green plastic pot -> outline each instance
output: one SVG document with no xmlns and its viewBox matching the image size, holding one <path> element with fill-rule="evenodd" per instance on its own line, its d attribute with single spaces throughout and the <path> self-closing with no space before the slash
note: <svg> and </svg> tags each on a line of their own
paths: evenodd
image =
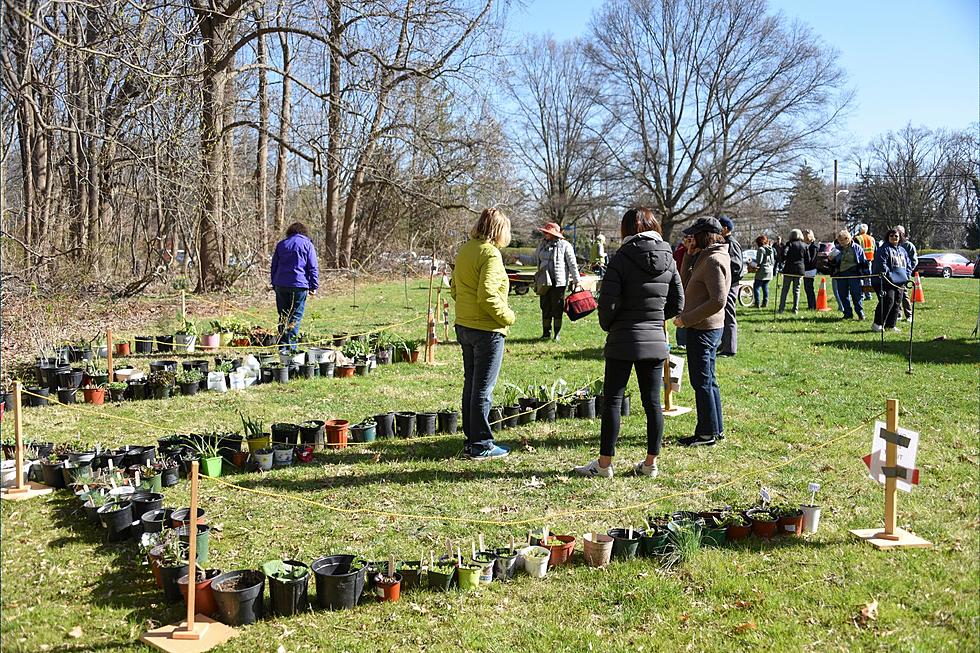
<svg viewBox="0 0 980 653">
<path fill-rule="evenodd" d="M 197 528 L 196 553 L 195 557 L 198 565 L 204 565 L 208 562 L 209 552 L 209 544 L 210 528 L 208 525 L 198 523 Z M 189 547 L 190 539 L 190 525 L 188 524 L 177 528 L 177 533 L 181 541 L 184 545 Z"/>
<path fill-rule="evenodd" d="M 426 575 L 428 588 L 439 591 L 446 591 L 450 588 L 455 575 L 456 570 L 454 566 L 445 565 L 441 566 L 430 567 L 427 571 Z"/>
<path fill-rule="evenodd" d="M 640 545 L 640 555 L 647 557 L 651 557 L 665 554 L 668 545 L 668 539 L 669 535 L 667 531 L 652 533 L 648 531 L 641 540 Z"/>
<path fill-rule="evenodd" d="M 150 480 L 143 479 L 140 484 L 140 488 L 151 492 L 158 493 L 162 492 L 162 473 L 158 473 L 149 479 Z"/>
<path fill-rule="evenodd" d="M 719 528 L 706 528 L 702 529 L 702 544 L 708 546 L 724 546 L 727 540 L 725 527 Z"/>
<path fill-rule="evenodd" d="M 458 585 L 460 590 L 471 590 L 476 589 L 479 585 L 482 566 L 478 565 L 466 565 L 458 567 Z"/>
<path fill-rule="evenodd" d="M 218 456 L 217 457 L 202 459 L 201 473 L 210 477 L 220 477 L 222 468 L 222 457 Z"/>
</svg>

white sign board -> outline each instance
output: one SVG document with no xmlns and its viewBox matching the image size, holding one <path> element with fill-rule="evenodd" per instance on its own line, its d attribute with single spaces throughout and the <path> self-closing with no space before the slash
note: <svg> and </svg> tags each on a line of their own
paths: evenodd
<svg viewBox="0 0 980 653">
<path fill-rule="evenodd" d="M 906 492 L 911 492 L 913 485 L 918 485 L 918 471 L 915 466 L 919 437 L 919 433 L 899 427 L 898 431 L 899 435 L 909 439 L 909 446 L 897 446 L 897 466 L 905 469 L 912 470 L 911 477 L 907 479 L 901 476 L 896 477 L 896 487 Z M 883 485 L 886 478 L 882 469 L 886 464 L 886 449 L 887 443 L 882 436 L 882 431 L 887 430 L 884 422 L 876 421 L 870 456 L 863 458 L 869 470 L 869 477 Z"/>
</svg>

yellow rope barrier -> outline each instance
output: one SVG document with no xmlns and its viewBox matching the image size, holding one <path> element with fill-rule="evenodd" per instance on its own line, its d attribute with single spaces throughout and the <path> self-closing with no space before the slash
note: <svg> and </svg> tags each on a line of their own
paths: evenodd
<svg viewBox="0 0 980 653">
<path fill-rule="evenodd" d="M 130 422 L 156 430 L 160 428 L 161 424 L 153 424 L 140 420 L 119 415 L 110 415 L 95 411 L 82 408 L 74 404 L 67 404 L 51 397 L 34 393 L 26 389 L 22 389 L 22 394 L 44 399 L 53 404 L 63 406 L 71 410 L 112 420 L 122 420 Z"/>
</svg>

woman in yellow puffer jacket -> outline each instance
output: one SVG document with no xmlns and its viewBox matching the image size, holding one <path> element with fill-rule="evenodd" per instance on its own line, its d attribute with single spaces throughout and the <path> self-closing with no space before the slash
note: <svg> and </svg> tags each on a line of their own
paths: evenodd
<svg viewBox="0 0 980 653">
<path fill-rule="evenodd" d="M 466 437 L 465 452 L 470 459 L 478 460 L 505 457 L 510 449 L 495 444 L 488 418 L 494 389 L 500 370 L 504 349 L 504 340 L 510 326 L 515 323 L 515 315 L 508 305 L 509 282 L 499 249 L 510 244 L 510 220 L 499 209 L 489 208 L 484 210 L 470 233 L 470 240 L 461 247 L 456 257 L 451 283 L 451 294 L 456 306 L 455 332 L 463 354 L 464 380 L 462 403 L 462 425 Z"/>
</svg>

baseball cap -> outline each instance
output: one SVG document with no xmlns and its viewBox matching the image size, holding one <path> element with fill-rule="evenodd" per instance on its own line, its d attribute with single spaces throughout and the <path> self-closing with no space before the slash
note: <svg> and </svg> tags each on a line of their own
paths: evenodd
<svg viewBox="0 0 980 653">
<path fill-rule="evenodd" d="M 716 219 L 712 217 L 702 217 L 697 219 L 694 223 L 683 231 L 683 235 L 694 235 L 705 232 L 720 234 L 722 230 L 720 222 Z"/>
</svg>

